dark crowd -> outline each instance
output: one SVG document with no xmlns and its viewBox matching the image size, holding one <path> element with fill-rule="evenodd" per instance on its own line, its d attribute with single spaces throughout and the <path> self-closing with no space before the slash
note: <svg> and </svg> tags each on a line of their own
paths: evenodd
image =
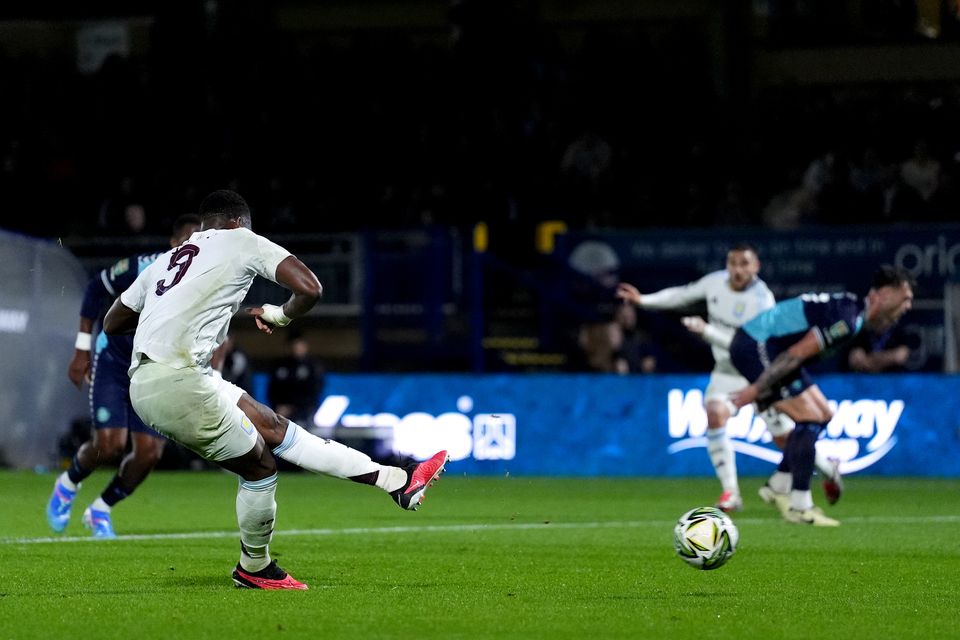
<svg viewBox="0 0 960 640">
<path fill-rule="evenodd" d="M 437 28 L 294 30 L 278 27 L 267 3 L 250 3 L 261 9 L 210 14 L 202 3 L 171 3 L 153 15 L 146 45 L 125 57 L 111 56 L 94 73 L 81 73 L 71 56 L 43 57 L 0 51 L 0 187 L 3 198 L 2 226 L 40 235 L 121 236 L 164 233 L 175 216 L 194 209 L 208 189 L 226 186 L 245 194 L 262 232 L 317 232 L 430 225 L 468 226 L 478 221 L 524 225 L 547 219 L 565 220 L 572 228 L 606 227 L 762 225 L 781 229 L 810 224 L 892 223 L 954 219 L 960 196 L 960 82 L 944 81 L 818 86 L 717 81 L 708 24 L 682 20 L 552 23 L 542 17 L 535 2 L 461 2 L 448 5 L 445 23 Z M 766 2 L 767 40 L 757 39 L 747 26 L 728 36 L 724 54 L 728 68 L 758 47 L 843 36 L 828 2 Z M 912 3 L 881 2 L 861 37 L 915 39 L 917 18 Z"/>
</svg>

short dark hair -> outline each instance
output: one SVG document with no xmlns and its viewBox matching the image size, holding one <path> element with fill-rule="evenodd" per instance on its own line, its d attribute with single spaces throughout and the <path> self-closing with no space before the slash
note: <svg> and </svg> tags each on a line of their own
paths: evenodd
<svg viewBox="0 0 960 640">
<path fill-rule="evenodd" d="M 175 219 L 172 226 L 172 236 L 178 236 L 185 226 L 194 225 L 200 226 L 202 224 L 200 216 L 195 214 L 182 214 Z"/>
<path fill-rule="evenodd" d="M 872 281 L 872 288 L 876 289 L 887 286 L 899 287 L 906 283 L 912 288 L 916 288 L 916 281 L 913 275 L 906 269 L 888 264 L 883 264 L 875 271 Z"/>
<path fill-rule="evenodd" d="M 204 219 L 220 216 L 225 216 L 231 218 L 237 218 L 243 216 L 250 217 L 250 210 L 245 200 L 238 194 L 231 190 L 218 190 L 209 194 L 202 202 L 199 209 L 200 216 Z"/>
<path fill-rule="evenodd" d="M 727 253 L 734 252 L 752 252 L 755 256 L 759 256 L 758 252 L 754 246 L 750 244 L 745 242 L 735 244 L 728 249 Z"/>
</svg>

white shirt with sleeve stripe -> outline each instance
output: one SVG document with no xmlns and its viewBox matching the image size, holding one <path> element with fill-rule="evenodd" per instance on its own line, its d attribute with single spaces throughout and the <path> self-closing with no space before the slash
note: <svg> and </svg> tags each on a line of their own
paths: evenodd
<svg viewBox="0 0 960 640">
<path fill-rule="evenodd" d="M 644 308 L 660 310 L 681 308 L 700 301 L 705 301 L 707 306 L 708 321 L 712 326 L 734 330 L 760 313 L 775 306 L 774 296 L 762 279 L 756 277 L 743 291 L 734 291 L 729 284 L 729 273 L 724 269 L 707 274 L 698 280 L 684 286 L 670 287 L 651 294 L 642 294 L 641 303 Z M 730 362 L 729 351 L 713 343 L 711 347 L 715 363 L 715 370 L 731 371 L 738 375 Z"/>
<path fill-rule="evenodd" d="M 183 244 L 159 256 L 119 298 L 124 305 L 141 314 L 135 336 L 129 375 L 135 371 L 144 357 L 175 369 L 191 367 L 207 368 L 214 350 L 226 339 L 230 321 L 242 302 L 257 274 L 276 283 L 276 270 L 281 261 L 291 254 L 284 248 L 245 228 L 203 230 L 192 234 Z"/>
</svg>

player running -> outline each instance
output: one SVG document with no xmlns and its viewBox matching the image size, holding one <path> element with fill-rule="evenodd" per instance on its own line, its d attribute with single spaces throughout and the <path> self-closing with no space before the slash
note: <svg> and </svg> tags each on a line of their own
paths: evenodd
<svg viewBox="0 0 960 640">
<path fill-rule="evenodd" d="M 380 487 L 404 509 L 416 509 L 430 484 L 442 473 L 447 458 L 445 450 L 407 469 L 379 465 L 363 454 L 333 441 L 318 438 L 249 397 L 242 389 L 212 374 L 209 364 L 213 351 L 225 340 L 231 319 L 258 274 L 293 291 L 289 300 L 282 306 L 267 305 L 249 310 L 260 329 L 268 333 L 307 313 L 318 301 L 323 290 L 315 274 L 284 248 L 250 231 L 251 217 L 247 203 L 233 191 L 215 191 L 200 206 L 203 227 L 185 243 L 158 258 L 110 308 L 103 325 L 109 335 L 136 330 L 130 373 L 130 395 L 134 408 L 149 426 L 241 477 L 236 503 L 241 542 L 240 559 L 231 576 L 238 587 L 269 589 L 307 589 L 307 585 L 294 579 L 270 558 L 269 545 L 275 524 L 277 475 L 275 455 L 307 469 Z"/>
<path fill-rule="evenodd" d="M 82 304 L 75 352 L 68 369 L 68 378 L 79 388 L 88 379 L 93 437 L 82 445 L 72 459 L 69 469 L 58 477 L 46 509 L 48 525 L 56 532 L 63 532 L 69 521 L 73 502 L 82 481 L 101 465 L 122 458 L 117 472 L 102 493 L 83 513 L 82 523 L 98 538 L 116 538 L 111 518 L 111 509 L 120 501 L 130 496 L 149 474 L 161 457 L 166 440 L 143 423 L 132 408 L 129 397 L 129 370 L 133 341 L 132 336 L 108 336 L 101 332 L 94 347 L 92 337 L 94 324 L 108 306 L 161 252 L 128 257 L 97 273 L 88 283 Z M 170 246 L 176 247 L 201 228 L 199 215 L 186 214 L 177 218 L 173 225 Z M 131 451 L 124 456 L 129 434 L 132 445 Z M 96 353 L 91 367 L 91 349 Z"/>
<path fill-rule="evenodd" d="M 824 358 L 852 342 L 863 328 L 878 335 L 889 329 L 911 308 L 913 296 L 913 279 L 905 270 L 884 264 L 875 273 L 872 286 L 862 303 L 851 293 L 830 294 L 826 293 L 807 294 L 783 301 L 746 323 L 735 333 L 730 349 L 732 364 L 752 383 L 731 395 L 731 400 L 737 408 L 756 402 L 761 409 L 772 405 L 795 421 L 796 425 L 789 437 L 781 465 L 761 494 L 766 500 L 775 502 L 787 522 L 838 527 L 839 521 L 826 516 L 813 504 L 810 488 L 817 438 L 833 416 L 823 393 L 802 366 Z M 785 478 L 790 474 L 789 496 L 785 487 L 775 485 L 775 480 Z"/>
<path fill-rule="evenodd" d="M 738 482 L 735 453 L 726 431 L 726 423 L 737 410 L 729 403 L 729 394 L 743 387 L 747 382 L 732 365 L 728 349 L 733 330 L 759 313 L 774 306 L 774 297 L 764 281 L 758 277 L 760 265 L 756 250 L 748 244 L 738 244 L 727 252 L 726 269 L 713 272 L 685 286 L 671 287 L 651 294 L 642 294 L 631 284 L 619 283 L 616 294 L 620 299 L 646 308 L 659 310 L 680 308 L 702 301 L 706 301 L 709 325 L 699 318 L 684 318 L 684 325 L 711 344 L 713 357 L 715 362 L 704 397 L 708 421 L 707 448 L 710 459 L 722 487 L 722 493 L 715 505 L 726 512 L 739 511 L 743 505 Z M 789 423 L 784 423 L 776 413 L 770 411 L 763 416 L 773 436 L 780 437 L 790 429 Z"/>
</svg>

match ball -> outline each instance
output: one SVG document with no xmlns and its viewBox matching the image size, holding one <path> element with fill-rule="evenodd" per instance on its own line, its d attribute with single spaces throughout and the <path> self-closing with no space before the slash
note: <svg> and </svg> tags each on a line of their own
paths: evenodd
<svg viewBox="0 0 960 640">
<path fill-rule="evenodd" d="M 674 544 L 677 554 L 686 562 L 693 567 L 705 570 L 715 569 L 725 564 L 735 552 L 739 539 L 738 528 L 726 513 L 714 507 L 699 507 L 689 511 L 680 517 L 674 529 Z"/>
</svg>

